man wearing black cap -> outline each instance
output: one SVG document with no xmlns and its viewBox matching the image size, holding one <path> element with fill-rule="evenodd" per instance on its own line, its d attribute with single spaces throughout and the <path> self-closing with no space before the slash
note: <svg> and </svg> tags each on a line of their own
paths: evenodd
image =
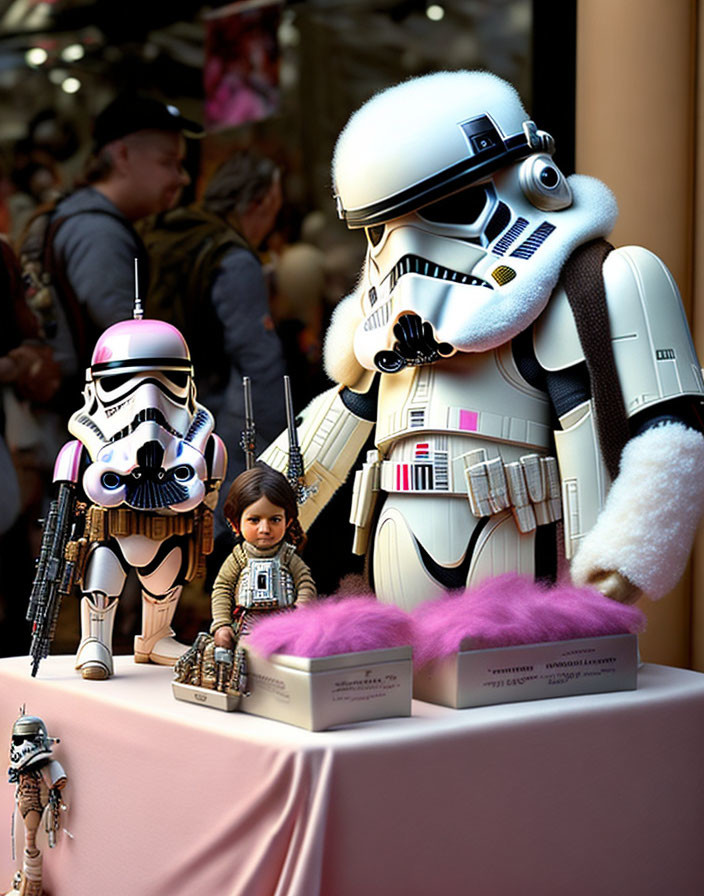
<svg viewBox="0 0 704 896">
<path fill-rule="evenodd" d="M 82 371 L 97 336 L 102 330 L 118 321 L 131 317 L 135 292 L 134 259 L 139 260 L 140 294 L 146 294 L 148 263 L 143 244 L 131 225 L 139 219 L 172 207 L 189 178 L 182 166 L 185 150 L 184 135 L 201 136 L 203 131 L 198 124 L 183 117 L 175 107 L 144 96 L 120 96 L 106 107 L 95 120 L 93 152 L 85 171 L 84 185 L 58 204 L 53 220 L 63 219 L 53 238 L 53 257 L 63 301 L 58 313 L 55 353 L 66 377 Z"/>
</svg>

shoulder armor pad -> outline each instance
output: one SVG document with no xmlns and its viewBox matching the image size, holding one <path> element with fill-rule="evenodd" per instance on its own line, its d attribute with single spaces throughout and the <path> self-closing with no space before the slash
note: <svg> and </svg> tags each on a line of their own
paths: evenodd
<svg viewBox="0 0 704 896">
<path fill-rule="evenodd" d="M 669 271 L 659 258 L 644 248 L 631 246 L 616 249 L 607 256 L 603 268 L 604 281 L 614 357 L 627 413 L 629 417 L 647 407 L 678 397 L 704 394 L 704 382 L 677 287 Z M 555 292 L 546 310 L 535 325 L 534 344 L 538 361 L 546 370 L 561 370 L 585 359 L 566 295 L 561 288 Z"/>
<path fill-rule="evenodd" d="M 604 276 L 614 356 L 628 416 L 669 399 L 704 394 L 704 383 L 677 286 L 668 269 L 658 257 L 644 248 L 632 246 L 613 250 L 604 263 Z"/>
<path fill-rule="evenodd" d="M 208 478 L 215 480 L 223 480 L 225 476 L 227 467 L 227 449 L 222 439 L 217 434 L 212 433 L 210 437 L 212 448 L 212 455 L 210 459 Z"/>
<path fill-rule="evenodd" d="M 66 773 L 60 763 L 54 759 L 50 759 L 48 763 L 44 766 L 42 770 L 46 783 L 50 788 L 55 787 L 62 789 L 66 783 L 67 779 Z"/>
<path fill-rule="evenodd" d="M 54 467 L 53 478 L 53 482 L 70 482 L 77 483 L 80 475 L 81 462 L 83 457 L 84 447 L 80 441 L 73 440 L 68 442 L 62 447 L 57 456 Z"/>
</svg>

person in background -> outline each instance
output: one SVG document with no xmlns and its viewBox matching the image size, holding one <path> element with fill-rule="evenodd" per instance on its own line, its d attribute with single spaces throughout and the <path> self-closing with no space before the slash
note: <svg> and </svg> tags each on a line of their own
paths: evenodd
<svg viewBox="0 0 704 896">
<path fill-rule="evenodd" d="M 286 423 L 282 379 L 285 369 L 281 346 L 271 319 L 268 287 L 257 251 L 271 231 L 282 202 L 280 174 L 275 162 L 244 149 L 226 160 L 210 178 L 200 202 L 166 212 L 140 229 L 150 255 L 151 275 L 146 305 L 147 315 L 166 320 L 182 330 L 191 348 L 198 399 L 215 414 L 217 431 L 228 448 L 228 472 L 221 491 L 226 494 L 234 478 L 245 469 L 245 459 L 239 444 L 245 422 L 242 378 L 247 375 L 251 381 L 258 450 L 265 448 Z M 232 546 L 227 524 L 220 509 L 215 516 L 216 549 L 214 563 Z"/>
<path fill-rule="evenodd" d="M 32 216 L 40 206 L 59 199 L 61 191 L 61 178 L 58 167 L 49 154 L 41 150 L 31 147 L 25 152 L 17 148 L 23 141 L 15 146 L 15 165 L 10 175 L 13 189 L 8 198 L 8 206 L 10 217 L 9 236 L 13 243 L 17 242 Z"/>
<path fill-rule="evenodd" d="M 135 221 L 173 207 L 189 179 L 182 166 L 185 153 L 184 135 L 201 136 L 202 127 L 182 116 L 177 108 L 150 97 L 123 95 L 114 100 L 97 117 L 94 125 L 92 154 L 86 166 L 83 185 L 56 205 L 51 220 L 61 222 L 52 235 L 52 258 L 60 299 L 53 348 L 65 376 L 82 374 L 97 336 L 108 326 L 132 316 L 135 288 L 135 258 L 138 259 L 140 278 L 145 289 L 148 282 L 148 259 L 142 243 L 133 226 Z"/>
<path fill-rule="evenodd" d="M 330 385 L 322 367 L 322 347 L 324 330 L 327 324 L 325 294 L 326 280 L 325 259 L 324 252 L 301 241 L 285 247 L 275 262 L 275 295 L 272 306 L 277 333 L 282 343 L 287 368 L 290 376 L 294 408 L 302 409 L 318 394 Z"/>
<path fill-rule="evenodd" d="M 44 404 L 52 399 L 60 384 L 60 372 L 49 348 L 41 341 L 36 319 L 24 300 L 19 263 L 9 243 L 0 237 L 0 318 L 3 323 L 0 333 L 0 656 L 12 655 L 28 647 L 24 619 L 26 606 L 23 599 L 33 575 L 37 520 L 42 511 L 43 485 L 34 448 L 35 428 L 30 421 L 29 430 L 23 425 L 27 419 L 25 407 Z"/>
</svg>

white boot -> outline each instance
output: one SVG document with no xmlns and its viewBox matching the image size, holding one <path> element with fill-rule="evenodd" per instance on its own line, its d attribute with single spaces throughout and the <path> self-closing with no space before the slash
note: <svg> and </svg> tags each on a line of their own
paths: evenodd
<svg viewBox="0 0 704 896">
<path fill-rule="evenodd" d="M 134 660 L 138 663 L 152 662 L 160 665 L 173 666 L 189 647 L 175 640 L 173 631 L 170 626 L 183 588 L 179 587 L 162 599 L 156 599 L 142 592 L 142 633 L 134 638 Z"/>
<path fill-rule="evenodd" d="M 95 593 L 83 597 L 81 603 L 81 639 L 76 657 L 75 668 L 80 671 L 83 679 L 105 680 L 113 674 L 112 641 L 114 619 L 118 600 L 109 598 L 102 594 Z"/>
</svg>

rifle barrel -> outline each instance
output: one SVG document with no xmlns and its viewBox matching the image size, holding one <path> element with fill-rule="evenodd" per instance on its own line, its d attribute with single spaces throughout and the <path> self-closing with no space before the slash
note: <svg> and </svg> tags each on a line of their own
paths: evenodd
<svg viewBox="0 0 704 896">
<path fill-rule="evenodd" d="M 290 449 L 298 449 L 299 445 L 290 383 L 290 378 L 287 374 L 283 376 L 284 382 L 285 402 L 287 422 L 288 436 Z"/>
<path fill-rule="evenodd" d="M 242 381 L 244 397 L 245 425 L 241 438 L 240 444 L 245 454 L 245 461 L 246 469 L 251 469 L 254 465 L 255 461 L 256 441 L 256 431 L 254 419 L 250 377 L 244 376 Z"/>
</svg>

